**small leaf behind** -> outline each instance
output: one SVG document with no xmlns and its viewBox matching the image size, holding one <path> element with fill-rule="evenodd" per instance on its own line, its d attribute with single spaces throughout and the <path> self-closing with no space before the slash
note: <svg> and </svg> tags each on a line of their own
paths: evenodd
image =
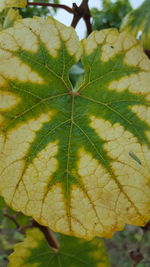
<svg viewBox="0 0 150 267">
<path fill-rule="evenodd" d="M 104 243 L 101 239 L 95 239 L 89 242 L 76 238 L 63 235 L 59 235 L 60 247 L 59 251 L 56 252 L 50 248 L 46 241 L 42 232 L 38 229 L 34 228 L 27 231 L 26 237 L 24 241 L 14 246 L 14 251 L 9 257 L 9 267 L 23 267 L 36 266 L 41 267 L 45 266 L 50 267 L 94 267 L 106 267 L 110 266 L 109 260 Z"/>
</svg>

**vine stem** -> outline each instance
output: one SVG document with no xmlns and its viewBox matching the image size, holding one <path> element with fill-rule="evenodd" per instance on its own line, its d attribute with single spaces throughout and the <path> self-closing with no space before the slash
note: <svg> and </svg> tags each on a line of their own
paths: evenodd
<svg viewBox="0 0 150 267">
<path fill-rule="evenodd" d="M 33 227 L 39 228 L 40 231 L 44 234 L 45 238 L 47 241 L 50 247 L 56 252 L 60 251 L 59 250 L 59 244 L 54 234 L 49 227 L 48 227 L 41 225 L 33 219 L 31 221 L 29 224 L 22 226 L 18 223 L 17 218 L 17 217 L 19 214 L 20 213 L 13 214 L 15 215 L 10 215 L 8 212 L 8 207 L 5 207 L 3 211 L 3 215 L 13 222 L 16 226 L 17 231 L 23 234 L 25 234 L 25 231 L 28 229 L 35 228 Z"/>
<path fill-rule="evenodd" d="M 88 34 L 90 34 L 92 32 L 92 28 L 90 20 L 91 16 L 90 11 L 88 4 L 89 0 L 82 0 L 80 6 L 78 6 L 74 3 L 73 2 L 73 7 L 71 8 L 65 5 L 59 4 L 47 3 L 35 2 L 31 2 L 27 1 L 27 6 L 44 6 L 57 8 L 61 8 L 74 15 L 73 18 L 71 25 L 71 26 L 75 28 L 82 17 L 85 22 L 87 29 Z"/>
<path fill-rule="evenodd" d="M 13 215 L 8 214 L 8 209 L 6 206 L 3 210 L 3 216 L 7 217 L 7 218 L 13 222 L 16 226 L 17 230 L 20 226 L 16 219 L 17 214 Z"/>
<path fill-rule="evenodd" d="M 53 251 L 58 252 L 59 250 L 59 244 L 54 234 L 50 228 L 46 226 L 44 226 L 40 224 L 36 221 L 33 218 L 30 223 L 26 225 L 18 227 L 18 229 L 17 229 L 20 233 L 25 234 L 26 230 L 28 229 L 35 228 L 33 227 L 39 228 L 39 230 L 43 233 L 45 238 L 47 241 L 49 245 L 53 250 Z M 11 219 L 13 218 L 8 218 Z"/>
<path fill-rule="evenodd" d="M 145 53 L 148 57 L 150 60 L 150 50 L 146 50 L 146 48 L 144 51 Z"/>
<path fill-rule="evenodd" d="M 56 252 L 58 252 L 59 248 L 59 245 L 57 240 L 54 234 L 49 227 L 44 226 L 39 224 L 39 223 L 34 220 L 32 221 L 33 227 L 36 227 L 40 229 L 44 235 L 50 247 Z"/>
<path fill-rule="evenodd" d="M 27 2 L 27 6 L 45 6 L 49 7 L 60 8 L 64 9 L 69 12 L 69 13 L 74 14 L 73 10 L 71 10 L 73 9 L 65 5 L 57 4 L 48 3 L 36 2 Z"/>
<path fill-rule="evenodd" d="M 71 26 L 75 28 L 82 17 L 86 25 L 88 34 L 90 34 L 92 31 L 92 26 L 90 21 L 91 17 L 90 10 L 88 4 L 89 0 L 83 0 L 80 5 L 79 8 L 74 2 L 73 5 L 74 15 Z"/>
</svg>

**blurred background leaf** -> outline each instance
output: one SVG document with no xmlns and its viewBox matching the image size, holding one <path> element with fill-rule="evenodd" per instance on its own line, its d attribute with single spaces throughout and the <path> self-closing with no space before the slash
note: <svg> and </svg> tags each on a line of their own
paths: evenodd
<svg viewBox="0 0 150 267">
<path fill-rule="evenodd" d="M 124 18 L 122 23 L 121 28 L 122 32 L 124 30 L 129 32 L 133 34 L 136 38 L 140 40 L 141 43 L 144 48 L 150 50 L 150 0 L 146 0 L 140 7 L 132 11 Z"/>
<path fill-rule="evenodd" d="M 22 232 L 17 229 L 16 224 L 9 218 L 4 214 L 6 214 L 11 217 L 11 216 L 15 218 L 17 222 L 22 228 L 30 223 L 31 219 L 30 217 L 26 216 L 19 212 L 20 213 L 17 213 L 7 206 L 2 197 L 0 195 L 0 267 L 4 267 L 8 266 L 8 256 L 12 251 L 14 244 L 24 239 L 24 236 Z"/>
<path fill-rule="evenodd" d="M 93 19 L 93 30 L 99 30 L 107 28 L 111 28 L 114 27 L 119 29 L 122 20 L 125 15 L 132 10 L 132 8 L 130 2 L 127 0 L 118 0 L 114 2 L 115 1 L 109 0 L 102 0 L 102 10 L 95 8 L 92 9 L 91 12 Z"/>
<path fill-rule="evenodd" d="M 141 227 L 127 225 L 124 230 L 115 234 L 112 239 L 105 239 L 106 246 L 111 260 L 111 267 L 129 267 L 133 266 L 142 267 L 149 267 L 150 265 L 150 233 L 149 231 L 145 232 L 143 228 Z M 140 257 L 141 255 L 139 264 L 134 265 L 135 263 L 131 255 L 138 252 L 139 249 Z"/>
<path fill-rule="evenodd" d="M 44 6 L 29 6 L 26 8 L 20 9 L 20 13 L 24 19 L 25 18 L 36 16 L 44 17 L 48 15 L 54 15 L 57 11 L 57 9 L 56 8 L 52 8 L 51 6 L 51 8 Z M 59 0 L 52 0 L 54 1 L 47 0 L 42 1 L 45 3 L 53 3 L 58 4 L 59 2 Z M 33 0 L 35 1 L 31 1 L 34 2 L 43 2 L 40 0 Z"/>
</svg>

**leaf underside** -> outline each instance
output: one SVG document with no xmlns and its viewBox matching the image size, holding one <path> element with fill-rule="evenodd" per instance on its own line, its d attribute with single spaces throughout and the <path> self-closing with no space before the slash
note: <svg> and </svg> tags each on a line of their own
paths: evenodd
<svg viewBox="0 0 150 267">
<path fill-rule="evenodd" d="M 123 228 L 125 224 L 144 225 L 150 218 L 150 104 L 150 66 L 148 60 L 134 39 L 126 33 L 119 34 L 116 29 L 110 29 L 94 32 L 85 41 L 79 41 L 73 28 L 65 26 L 51 18 L 43 19 L 36 18 L 20 20 L 15 26 L 0 33 L 0 100 L 1 112 L 0 123 L 2 128 L 0 138 L 1 151 L 0 164 L 0 191 L 8 205 L 14 209 L 31 216 L 40 223 L 48 226 L 54 231 L 89 239 L 95 236 L 110 237 L 114 232 Z M 69 68 L 81 59 L 85 70 L 85 77 L 82 85 L 76 90 L 72 86 L 68 78 Z"/>
</svg>

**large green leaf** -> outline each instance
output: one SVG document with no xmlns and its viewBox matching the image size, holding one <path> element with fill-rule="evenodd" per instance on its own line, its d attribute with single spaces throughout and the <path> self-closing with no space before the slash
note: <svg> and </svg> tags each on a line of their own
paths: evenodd
<svg viewBox="0 0 150 267">
<path fill-rule="evenodd" d="M 133 34 L 135 37 L 140 38 L 140 41 L 144 48 L 146 49 L 150 49 L 150 0 L 145 0 L 143 4 L 138 8 L 130 12 L 124 19 L 121 26 L 121 30 L 125 30 Z"/>
<path fill-rule="evenodd" d="M 14 251 L 9 257 L 9 267 L 27 267 L 31 266 L 37 267 L 35 266 L 42 267 L 46 266 L 49 267 L 83 267 L 106 267 L 110 266 L 108 256 L 106 252 L 105 246 L 103 241 L 99 239 L 96 239 L 89 242 L 72 237 L 61 235 L 59 235 L 59 240 L 60 246 L 58 251 L 53 250 L 48 244 L 45 238 L 40 230 L 36 229 L 28 230 L 26 237 L 24 241 L 15 245 L 14 247 Z"/>
<path fill-rule="evenodd" d="M 50 18 L 45 19 L 35 18 L 20 20 L 15 26 L 0 33 L 0 53 L 1 121 L 2 129 L 0 138 L 1 150 L 0 167 L 1 171 L 0 182 L 0 190 L 6 201 L 12 208 L 34 217 L 40 223 L 49 226 L 52 230 L 89 239 L 96 235 L 110 237 L 114 232 L 123 228 L 125 224 L 144 225 L 150 217 L 150 97 L 150 63 L 135 39 L 124 33 L 119 34 L 117 30 L 111 29 L 94 32 L 86 39 L 80 43 L 73 28 L 69 28 Z M 85 78 L 83 83 L 77 90 L 73 89 L 68 77 L 69 69 L 80 59 L 81 55 L 85 71 Z"/>
</svg>

